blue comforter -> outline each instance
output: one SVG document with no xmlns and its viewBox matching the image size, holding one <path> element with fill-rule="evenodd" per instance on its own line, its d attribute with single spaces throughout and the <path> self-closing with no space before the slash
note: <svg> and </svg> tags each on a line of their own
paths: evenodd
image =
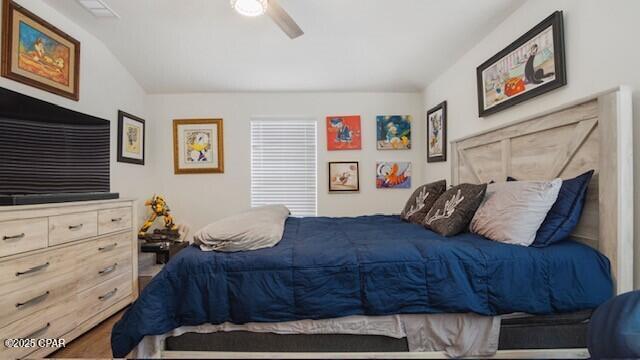
<svg viewBox="0 0 640 360">
<path fill-rule="evenodd" d="M 162 334 L 180 326 L 213 323 L 277 322 L 304 319 L 333 318 L 357 314 L 382 315 L 405 313 L 456 313 L 473 312 L 486 315 L 520 312 L 547 314 L 595 308 L 613 295 L 608 259 L 590 247 L 571 241 L 565 241 L 542 249 L 497 243 L 469 233 L 450 238 L 444 238 L 420 226 L 403 222 L 397 216 L 367 216 L 352 218 L 288 218 L 283 238 L 274 248 L 238 253 L 201 252 L 197 247 L 188 247 L 172 259 L 150 283 L 113 329 L 112 348 L 115 357 L 125 357 L 144 336 Z"/>
</svg>

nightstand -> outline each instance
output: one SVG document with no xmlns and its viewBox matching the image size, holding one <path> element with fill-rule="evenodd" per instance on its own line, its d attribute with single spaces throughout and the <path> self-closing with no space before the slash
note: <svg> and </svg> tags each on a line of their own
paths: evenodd
<svg viewBox="0 0 640 360">
<path fill-rule="evenodd" d="M 149 243 L 139 240 L 139 251 L 140 253 L 138 259 L 139 288 L 140 292 L 147 285 L 156 274 L 160 272 L 165 263 L 167 263 L 171 257 L 175 256 L 178 252 L 190 245 L 188 239 L 189 227 L 184 225 L 178 225 L 178 229 L 181 235 L 180 242 L 163 242 L 155 243 L 155 248 L 148 247 Z"/>
<path fill-rule="evenodd" d="M 145 253 L 156 253 L 156 264 L 166 264 L 169 260 L 169 259 L 175 255 L 181 250 L 189 246 L 189 242 L 183 241 L 181 242 L 157 242 L 153 243 L 149 242 L 143 242 L 140 248 L 140 252 Z"/>
</svg>

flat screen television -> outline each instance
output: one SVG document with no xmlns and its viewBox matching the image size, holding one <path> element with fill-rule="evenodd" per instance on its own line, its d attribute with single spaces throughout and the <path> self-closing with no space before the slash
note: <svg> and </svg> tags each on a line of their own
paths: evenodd
<svg viewBox="0 0 640 360">
<path fill-rule="evenodd" d="M 74 111 L 0 87 L 0 205 L 16 205 L 118 198 L 118 193 L 110 193 L 110 121 Z"/>
</svg>

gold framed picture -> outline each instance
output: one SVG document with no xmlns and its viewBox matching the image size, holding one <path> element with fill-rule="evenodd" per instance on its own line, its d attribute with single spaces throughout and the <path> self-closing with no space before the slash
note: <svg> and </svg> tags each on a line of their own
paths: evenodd
<svg viewBox="0 0 640 360">
<path fill-rule="evenodd" d="M 174 174 L 183 174 L 224 173 L 223 137 L 223 119 L 175 119 L 173 123 L 174 161 Z"/>
<path fill-rule="evenodd" d="M 80 42 L 55 27 L 11 0 L 3 0 L 2 31 L 2 60 L 1 75 L 7 78 L 65 97 L 79 101 L 79 91 Z"/>
</svg>

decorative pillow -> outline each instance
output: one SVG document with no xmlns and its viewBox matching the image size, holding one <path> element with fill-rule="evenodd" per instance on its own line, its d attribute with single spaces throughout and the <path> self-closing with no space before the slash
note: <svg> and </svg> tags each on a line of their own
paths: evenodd
<svg viewBox="0 0 640 360">
<path fill-rule="evenodd" d="M 469 223 L 473 217 L 475 212 L 483 199 L 487 188 L 486 184 L 477 185 L 473 184 L 461 184 L 448 190 L 441 195 L 430 210 L 423 221 L 424 226 L 444 236 L 452 236 L 460 233 L 468 229 Z"/>
<path fill-rule="evenodd" d="M 587 189 L 594 172 L 595 171 L 591 170 L 572 179 L 564 180 L 557 199 L 538 231 L 536 238 L 532 246 L 537 247 L 544 247 L 563 240 L 567 238 L 573 231 L 579 222 L 585 202 Z"/>
<path fill-rule="evenodd" d="M 421 224 L 427 214 L 440 195 L 446 191 L 446 180 L 442 180 L 427 184 L 421 186 L 416 189 L 407 202 L 401 214 L 401 218 L 406 221 L 417 224 Z"/>
<path fill-rule="evenodd" d="M 583 209 L 586 197 L 586 192 L 591 179 L 595 170 L 590 170 L 574 178 L 564 180 L 561 187 L 556 201 L 550 210 L 537 233 L 536 238 L 532 245 L 534 247 L 544 247 L 563 240 L 567 238 L 573 231 L 579 222 Z M 512 178 L 507 181 L 518 181 Z"/>
<path fill-rule="evenodd" d="M 562 182 L 561 178 L 550 181 L 529 181 L 497 183 L 488 186 L 486 198 L 471 221 L 471 232 L 482 235 L 489 239 L 500 242 L 525 246 L 531 245 L 534 241 L 538 230 L 557 198 Z"/>
</svg>

